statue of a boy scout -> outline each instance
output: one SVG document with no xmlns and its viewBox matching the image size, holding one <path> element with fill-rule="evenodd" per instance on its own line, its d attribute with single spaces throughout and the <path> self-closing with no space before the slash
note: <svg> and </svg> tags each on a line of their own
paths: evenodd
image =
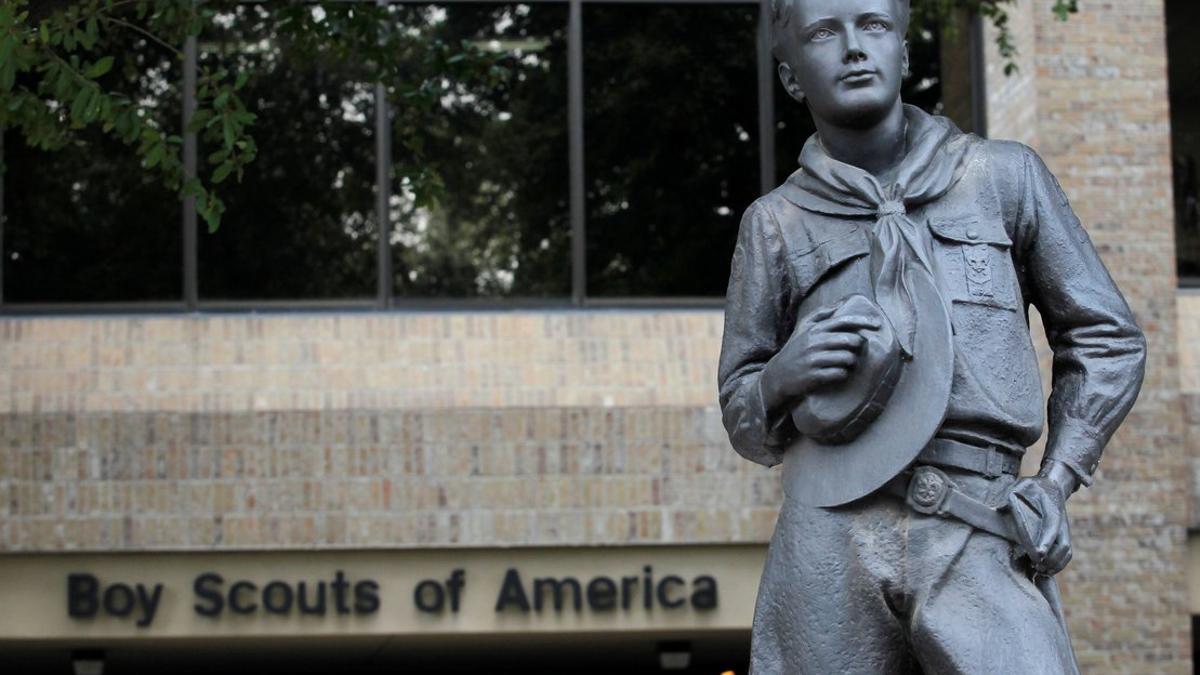
<svg viewBox="0 0 1200 675">
<path fill-rule="evenodd" d="M 768 466 L 783 463 L 784 501 L 762 579 L 754 624 L 751 672 L 766 674 L 988 673 L 1033 675 L 1078 672 L 1052 578 L 1072 557 L 1064 502 L 1082 484 L 1089 485 L 1103 448 L 1136 399 L 1144 372 L 1144 337 L 1055 180 L 1033 150 L 1017 143 L 982 140 L 900 101 L 899 91 L 907 63 L 908 0 L 774 0 L 771 19 L 780 79 L 792 98 L 807 102 L 818 128 L 799 158 L 800 167 L 785 183 L 753 204 L 743 218 L 732 265 L 719 376 L 724 422 L 733 446 L 745 457 Z M 1026 317 L 1031 304 L 1041 312 L 1054 357 L 1047 451 L 1037 476 L 1017 478 L 1021 455 L 1039 437 L 1045 420 L 1040 377 Z"/>
</svg>

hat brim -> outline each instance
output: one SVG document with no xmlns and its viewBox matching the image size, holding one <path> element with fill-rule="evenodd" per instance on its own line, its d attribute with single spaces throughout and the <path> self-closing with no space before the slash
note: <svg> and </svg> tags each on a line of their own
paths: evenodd
<svg viewBox="0 0 1200 675">
<path fill-rule="evenodd" d="M 910 465 L 942 426 L 948 407 L 954 364 L 953 334 L 947 307 L 928 275 L 908 275 L 909 285 L 918 314 L 912 361 L 906 363 L 889 401 L 877 418 L 850 443 L 829 446 L 807 437 L 800 437 L 787 448 L 783 461 L 783 486 L 787 496 L 809 506 L 828 507 L 846 504 L 876 491 Z"/>
</svg>

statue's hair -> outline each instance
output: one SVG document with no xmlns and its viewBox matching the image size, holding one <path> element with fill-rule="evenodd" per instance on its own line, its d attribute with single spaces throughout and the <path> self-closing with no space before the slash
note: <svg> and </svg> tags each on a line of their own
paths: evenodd
<svg viewBox="0 0 1200 675">
<path fill-rule="evenodd" d="M 804 0 L 771 0 L 771 20 L 770 27 L 772 51 L 777 60 L 783 61 L 782 35 L 792 17 L 794 6 Z M 902 36 L 906 34 L 911 15 L 911 0 L 894 0 L 898 14 L 897 19 L 897 27 Z"/>
</svg>

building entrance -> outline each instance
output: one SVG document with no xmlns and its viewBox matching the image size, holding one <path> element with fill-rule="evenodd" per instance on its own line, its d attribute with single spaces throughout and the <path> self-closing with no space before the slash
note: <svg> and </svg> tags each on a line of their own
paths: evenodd
<svg viewBox="0 0 1200 675">
<path fill-rule="evenodd" d="M 321 638 L 172 640 L 152 643 L 138 642 L 15 645 L 0 656 L 2 672 L 60 675 L 90 672 L 94 675 L 148 675 L 168 672 L 177 675 L 235 675 L 239 673 L 305 675 L 363 675 L 390 674 L 473 675 L 485 673 L 519 673 L 525 675 L 695 675 L 745 674 L 749 658 L 749 631 L 716 631 L 691 633 L 602 634 L 541 634 L 437 636 L 422 638 Z M 102 672 L 77 669 L 77 662 L 102 662 Z"/>
</svg>

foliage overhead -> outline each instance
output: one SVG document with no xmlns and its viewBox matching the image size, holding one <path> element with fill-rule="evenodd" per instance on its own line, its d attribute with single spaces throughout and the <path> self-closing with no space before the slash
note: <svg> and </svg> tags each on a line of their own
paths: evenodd
<svg viewBox="0 0 1200 675">
<path fill-rule="evenodd" d="M 225 208 L 222 184 L 231 178 L 239 180 L 258 152 L 252 132 L 259 113 L 243 93 L 258 71 L 228 67 L 228 59 L 200 63 L 194 109 L 185 128 L 157 98 L 166 94 L 133 89 L 141 59 L 129 47 L 133 35 L 142 46 L 151 45 L 171 60 L 182 61 L 186 39 L 211 29 L 216 19 L 235 10 L 236 0 L 0 0 L 0 129 L 16 131 L 30 147 L 48 151 L 83 142 L 84 134 L 97 131 L 132 148 L 144 169 L 173 191 L 195 198 L 196 210 L 213 231 L 219 226 Z M 396 174 L 405 176 L 405 190 L 420 204 L 436 203 L 446 179 L 433 170 L 424 122 L 440 109 L 445 80 L 497 87 L 518 74 L 501 56 L 477 40 L 447 40 L 404 22 L 405 13 L 371 2 L 335 2 L 320 4 L 271 2 L 277 34 L 287 39 L 290 57 L 335 59 L 362 65 L 367 80 L 385 83 L 397 113 L 393 122 Z M 914 29 L 946 19 L 954 11 L 963 9 L 986 16 L 997 29 L 997 46 L 1009 73 L 1015 71 L 1016 48 L 1005 7 L 1015 0 L 914 0 Z M 200 158 L 197 176 L 188 176 L 183 161 L 184 135 L 194 132 L 208 152 Z M 1077 0 L 1056 0 L 1052 11 L 1061 20 L 1077 10 Z"/>
</svg>

